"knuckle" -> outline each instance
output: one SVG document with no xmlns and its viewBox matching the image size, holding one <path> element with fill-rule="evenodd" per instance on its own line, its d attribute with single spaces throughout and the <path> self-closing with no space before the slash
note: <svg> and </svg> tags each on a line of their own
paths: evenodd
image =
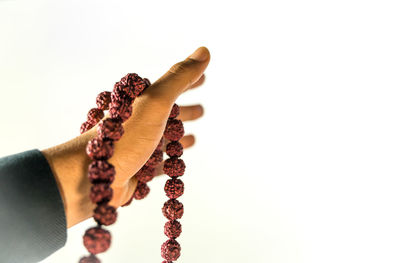
<svg viewBox="0 0 400 263">
<path fill-rule="evenodd" d="M 182 62 L 179 62 L 173 65 L 169 70 L 169 71 L 171 74 L 175 74 L 177 75 L 185 73 L 187 70 L 187 66 L 184 61 L 180 61 Z"/>
<path fill-rule="evenodd" d="M 195 60 L 189 58 L 187 59 L 179 62 L 173 65 L 169 70 L 170 73 L 173 74 L 178 75 L 187 73 L 192 67 L 196 62 Z"/>
</svg>

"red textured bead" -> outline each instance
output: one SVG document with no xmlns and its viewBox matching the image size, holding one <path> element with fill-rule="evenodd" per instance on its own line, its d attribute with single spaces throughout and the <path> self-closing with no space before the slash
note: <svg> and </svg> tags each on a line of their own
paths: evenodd
<svg viewBox="0 0 400 263">
<path fill-rule="evenodd" d="M 182 231 L 182 227 L 180 223 L 176 220 L 170 220 L 172 221 L 167 221 L 164 226 L 164 232 L 167 237 L 171 238 L 175 238 L 179 237 Z"/>
<path fill-rule="evenodd" d="M 125 102 L 114 101 L 110 103 L 110 108 L 109 112 L 111 117 L 116 119 L 121 118 L 123 123 L 125 121 L 130 117 L 132 113 L 132 108 L 130 103 Z"/>
<path fill-rule="evenodd" d="M 133 101 L 134 100 L 129 97 L 122 97 L 117 94 L 113 93 L 112 92 L 111 98 L 111 102 L 109 106 L 109 112 L 111 117 L 114 118 L 121 117 L 121 118 L 129 113 L 130 109 L 129 109 Z"/>
<path fill-rule="evenodd" d="M 100 205 L 95 208 L 93 217 L 96 222 L 100 224 L 105 225 L 107 226 L 112 224 L 116 221 L 117 217 L 117 212 L 115 208 L 115 207 L 105 204 L 101 204 L 103 205 Z"/>
<path fill-rule="evenodd" d="M 87 115 L 87 122 L 94 124 L 94 125 L 98 123 L 104 116 L 104 114 L 103 110 L 97 108 L 93 108 L 91 109 L 90 109 Z"/>
<path fill-rule="evenodd" d="M 120 79 L 120 83 L 122 83 L 124 85 L 130 86 L 134 86 L 137 79 L 140 78 L 138 74 L 136 73 L 129 73 L 127 74 L 123 77 Z"/>
<path fill-rule="evenodd" d="M 164 260 L 164 261 L 161 262 L 163 263 L 174 263 L 171 261 Z"/>
<path fill-rule="evenodd" d="M 131 86 L 126 85 L 120 82 L 116 82 L 114 86 L 113 92 L 117 98 L 129 98 L 132 100 L 135 96 L 133 91 L 133 87 Z M 113 100 L 113 97 L 112 98 Z"/>
<path fill-rule="evenodd" d="M 99 124 L 97 131 L 99 138 L 103 139 L 106 138 L 113 140 L 119 140 L 122 136 L 124 134 L 124 130 L 120 119 L 112 118 L 108 118 L 106 119 L 101 121 Z"/>
<path fill-rule="evenodd" d="M 167 144 L 166 149 L 166 154 L 170 157 L 180 157 L 183 153 L 183 148 L 182 144 L 178 141 L 171 141 L 171 142 Z"/>
<path fill-rule="evenodd" d="M 114 111 L 118 112 L 115 114 L 118 114 L 124 110 L 124 106 L 125 108 L 132 103 L 133 99 L 132 99 L 124 94 L 125 93 L 121 93 L 121 94 L 113 92 L 111 95 L 111 101 L 109 105 L 109 110 L 111 114 Z"/>
<path fill-rule="evenodd" d="M 144 198 L 149 194 L 150 190 L 150 188 L 146 185 L 148 184 L 139 181 L 133 195 L 136 200 L 140 200 Z"/>
<path fill-rule="evenodd" d="M 96 137 L 89 141 L 86 148 L 86 152 L 90 158 L 95 159 L 109 159 L 113 154 L 114 150 L 114 146 L 112 141 L 104 141 L 101 139 Z"/>
<path fill-rule="evenodd" d="M 136 84 L 135 89 L 135 93 L 136 97 L 142 95 L 145 90 L 147 87 L 147 86 L 143 80 L 139 80 Z"/>
<path fill-rule="evenodd" d="M 176 178 L 172 178 L 172 179 L 167 180 L 164 187 L 164 190 L 168 198 L 175 199 L 181 196 L 184 192 L 184 184 L 181 179 Z"/>
<path fill-rule="evenodd" d="M 169 118 L 173 119 L 171 118 L 176 118 L 180 113 L 180 108 L 175 102 L 171 110 L 169 117 Z"/>
<path fill-rule="evenodd" d="M 120 83 L 133 88 L 134 95 L 136 96 L 140 95 L 145 88 L 146 88 L 147 84 L 138 74 L 134 73 L 129 73 L 122 78 L 121 77 Z"/>
<path fill-rule="evenodd" d="M 93 184 L 102 183 L 106 183 L 110 184 L 114 181 L 115 177 L 115 169 L 113 165 L 109 163 L 105 160 L 93 160 L 89 166 L 88 171 L 88 177 L 91 183 Z"/>
<path fill-rule="evenodd" d="M 169 199 L 171 200 L 166 201 L 163 206 L 162 211 L 165 217 L 170 220 L 180 219 L 183 215 L 184 209 L 183 204 L 178 201 L 179 200 L 173 199 Z"/>
<path fill-rule="evenodd" d="M 80 133 L 82 134 L 89 130 L 95 126 L 95 124 L 87 122 L 86 122 L 82 123 L 82 124 L 80 128 Z"/>
<path fill-rule="evenodd" d="M 111 101 L 111 92 L 106 91 L 99 93 L 96 99 L 96 104 L 99 109 L 104 110 L 108 110 L 109 106 L 109 104 Z"/>
<path fill-rule="evenodd" d="M 161 249 L 161 255 L 164 259 L 168 260 L 173 261 L 177 260 L 180 256 L 180 253 L 181 249 L 180 245 L 177 241 L 173 239 L 170 239 L 168 240 L 162 244 Z"/>
<path fill-rule="evenodd" d="M 94 255 L 89 255 L 91 256 L 84 257 L 80 259 L 79 263 L 101 263 L 101 261 Z"/>
<path fill-rule="evenodd" d="M 92 185 L 89 197 L 93 203 L 103 203 L 107 202 L 111 200 L 113 195 L 113 190 L 110 186 L 109 184 L 101 183 L 99 184 Z"/>
<path fill-rule="evenodd" d="M 154 167 L 161 163 L 163 160 L 163 152 L 162 150 L 158 150 L 156 149 L 153 153 L 148 160 L 145 165 L 147 166 Z"/>
<path fill-rule="evenodd" d="M 158 145 L 157 144 L 156 150 L 162 150 L 162 149 L 164 142 L 164 137 L 161 137 L 161 138 Z"/>
<path fill-rule="evenodd" d="M 154 178 L 155 174 L 154 175 L 155 169 L 156 168 L 144 165 L 135 175 L 138 181 L 145 183 L 149 182 L 150 181 Z"/>
<path fill-rule="evenodd" d="M 183 160 L 178 158 L 179 157 L 170 157 L 164 161 L 163 171 L 168 175 L 171 177 L 174 177 L 181 176 L 184 174 L 185 170 L 185 164 Z"/>
<path fill-rule="evenodd" d="M 110 247 L 111 241 L 111 236 L 110 232 L 100 227 L 94 227 L 87 229 L 83 237 L 83 241 L 86 248 L 90 253 L 95 254 L 101 253 L 105 251 Z"/>
<path fill-rule="evenodd" d="M 122 119 L 122 122 L 124 122 L 129 119 L 132 114 L 132 105 L 129 105 L 125 111 L 121 112 L 122 113 L 118 116 Z"/>
<path fill-rule="evenodd" d="M 167 122 L 167 124 L 164 133 L 164 137 L 169 140 L 172 141 L 177 141 L 183 137 L 184 133 L 184 129 L 182 121 L 177 119 L 169 119 Z"/>
</svg>

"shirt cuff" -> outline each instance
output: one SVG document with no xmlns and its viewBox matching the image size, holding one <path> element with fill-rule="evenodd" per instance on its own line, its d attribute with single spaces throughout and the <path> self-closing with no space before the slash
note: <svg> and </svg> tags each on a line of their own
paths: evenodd
<svg viewBox="0 0 400 263">
<path fill-rule="evenodd" d="M 1 262 L 13 263 L 14 262 L 37 262 L 42 260 L 50 255 L 65 245 L 67 238 L 66 218 L 63 201 L 58 186 L 48 162 L 40 150 L 36 149 L 26 151 L 0 158 L 0 256 Z"/>
</svg>

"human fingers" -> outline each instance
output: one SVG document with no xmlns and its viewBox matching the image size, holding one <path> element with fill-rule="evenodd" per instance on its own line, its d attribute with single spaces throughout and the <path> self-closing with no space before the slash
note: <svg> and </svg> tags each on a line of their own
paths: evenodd
<svg viewBox="0 0 400 263">
<path fill-rule="evenodd" d="M 200 78 L 193 84 L 187 89 L 185 90 L 194 89 L 202 85 L 203 83 L 204 85 L 205 79 L 206 79 L 205 74 L 202 74 Z"/>
<path fill-rule="evenodd" d="M 203 115 L 204 111 L 204 108 L 199 104 L 200 105 L 181 106 L 180 107 L 180 113 L 177 118 L 183 121 L 195 120 L 199 118 Z"/>
<path fill-rule="evenodd" d="M 179 141 L 182 145 L 184 149 L 188 148 L 194 145 L 195 141 L 195 136 L 193 135 L 187 135 L 185 136 Z"/>
</svg>

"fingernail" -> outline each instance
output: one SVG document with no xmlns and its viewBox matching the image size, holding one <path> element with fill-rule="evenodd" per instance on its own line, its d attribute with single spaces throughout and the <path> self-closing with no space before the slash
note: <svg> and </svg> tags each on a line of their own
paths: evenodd
<svg viewBox="0 0 400 263">
<path fill-rule="evenodd" d="M 197 108 L 198 106 L 200 116 L 202 116 L 204 113 L 204 107 L 201 105 L 197 105 Z"/>
<path fill-rule="evenodd" d="M 196 51 L 189 56 L 189 58 L 202 62 L 207 60 L 209 55 L 209 53 L 206 47 L 199 47 Z"/>
</svg>

